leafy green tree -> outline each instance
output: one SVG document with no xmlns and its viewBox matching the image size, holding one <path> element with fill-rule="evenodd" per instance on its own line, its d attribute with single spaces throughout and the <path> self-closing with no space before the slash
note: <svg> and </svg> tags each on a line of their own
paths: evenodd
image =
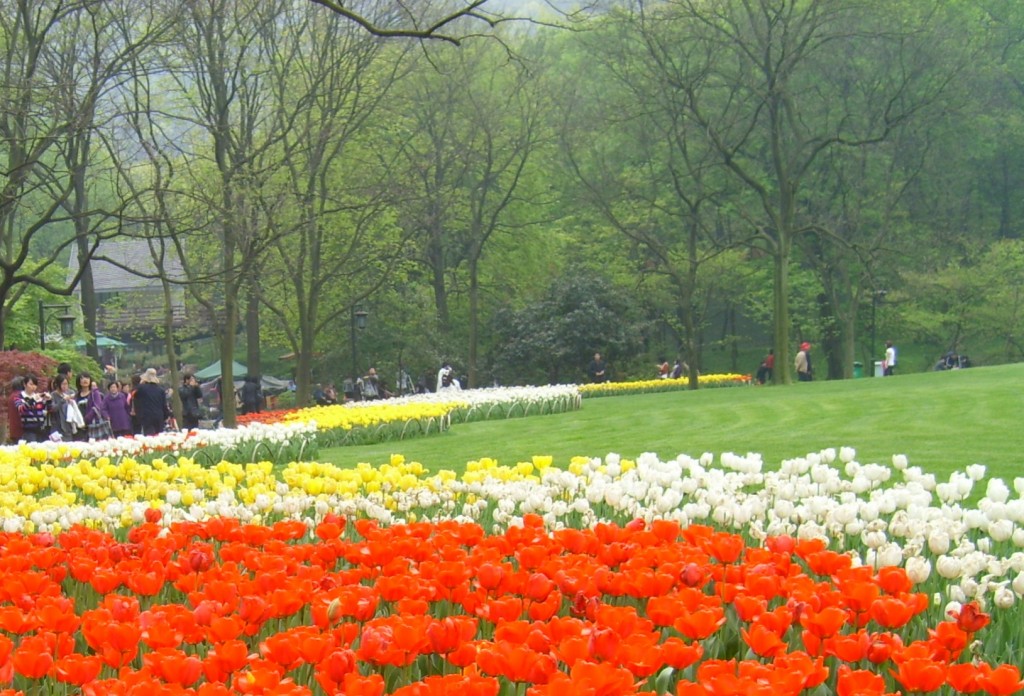
<svg viewBox="0 0 1024 696">
<path fill-rule="evenodd" d="M 701 0 L 676 0 L 652 5 L 637 1 L 620 19 L 637 27 L 644 49 L 685 94 L 683 118 L 687 118 L 738 184 L 745 204 L 738 206 L 762 250 L 773 258 L 773 313 L 777 367 L 774 379 L 787 384 L 791 379 L 790 267 L 797 238 L 822 223 L 810 217 L 803 201 L 813 166 L 819 158 L 836 149 L 860 148 L 887 140 L 895 128 L 940 91 L 945 82 L 928 69 L 927 56 L 919 50 L 931 7 L 914 9 L 900 2 L 869 6 L 837 0 L 758 0 L 708 3 Z M 841 55 L 845 71 L 831 79 L 821 73 L 819 65 Z M 893 28 L 890 16 L 906 17 L 905 23 Z"/>
<path fill-rule="evenodd" d="M 280 163 L 257 195 L 273 240 L 260 263 L 258 282 L 249 284 L 252 294 L 275 320 L 268 332 L 296 358 L 297 403 L 309 402 L 314 355 L 337 343 L 338 333 L 346 334 L 352 311 L 390 281 L 406 242 L 391 208 L 394 197 L 388 183 L 388 153 L 375 145 L 386 132 L 385 118 L 375 117 L 384 99 L 407 68 L 410 44 L 384 45 L 354 24 L 313 5 L 300 5 L 283 15 L 280 22 L 290 28 L 273 36 L 276 55 L 290 57 L 270 63 L 268 71 L 268 103 L 276 122 L 290 123 L 273 150 Z M 250 311 L 246 327 L 253 328 L 254 311 Z"/>
<path fill-rule="evenodd" d="M 94 189 L 104 183 L 113 190 L 116 171 L 107 158 L 96 156 L 93 140 L 113 137 L 122 121 L 112 105 L 113 86 L 127 80 L 130 60 L 153 44 L 167 28 L 165 17 L 130 2 L 61 2 L 57 0 L 13 0 L 0 10 L 0 97 L 0 345 L 4 344 L 6 318 L 20 298 L 34 286 L 54 295 L 69 296 L 88 269 L 88 259 L 101 238 L 115 234 L 125 198 L 95 200 Z M 49 267 L 66 269 L 72 246 L 79 252 L 70 274 L 46 274 Z"/>
<path fill-rule="evenodd" d="M 416 259 L 426 268 L 434 294 L 439 333 L 448 334 L 451 330 L 449 299 L 455 284 L 463 285 L 467 304 L 466 341 L 469 386 L 475 386 L 480 365 L 482 281 L 488 253 L 499 236 L 523 236 L 547 221 L 548 191 L 528 184 L 533 163 L 547 135 L 542 122 L 545 105 L 539 66 L 510 61 L 503 47 L 486 41 L 454 51 L 446 47 L 428 52 L 403 97 L 404 114 L 396 138 L 405 174 L 402 178 L 406 199 L 400 210 L 401 223 L 414 234 Z"/>
<path fill-rule="evenodd" d="M 688 66 L 695 59 L 679 46 L 675 62 L 645 48 L 646 43 L 659 40 L 638 18 L 617 14 L 582 39 L 582 58 L 572 55 L 562 88 L 562 137 L 564 156 L 578 184 L 573 194 L 591 207 L 598 218 L 624 238 L 629 262 L 638 283 L 662 288 L 655 312 L 673 333 L 689 366 L 690 387 L 697 388 L 702 337 L 714 299 L 728 286 L 731 274 L 722 272 L 721 255 L 736 245 L 735 221 L 727 204 L 730 182 L 713 148 L 706 145 L 695 121 L 686 117 Z"/>
<path fill-rule="evenodd" d="M 534 383 L 541 379 L 553 384 L 562 381 L 583 382 L 586 378 L 586 367 L 595 351 L 602 353 L 614 370 L 617 364 L 627 362 L 642 349 L 646 323 L 637 304 L 620 288 L 613 287 L 608 281 L 593 275 L 567 275 L 553 281 L 542 299 L 519 310 L 510 310 L 497 313 L 493 330 L 499 340 L 495 369 L 498 379 L 505 384 Z"/>
</svg>

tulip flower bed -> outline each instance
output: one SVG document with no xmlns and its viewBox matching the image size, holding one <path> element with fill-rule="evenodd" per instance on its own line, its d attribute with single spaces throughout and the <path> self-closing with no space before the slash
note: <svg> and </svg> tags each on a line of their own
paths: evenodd
<svg viewBox="0 0 1024 696">
<path fill-rule="evenodd" d="M 188 455 L 203 463 L 212 464 L 222 461 L 252 461 L 269 460 L 279 462 L 293 461 L 317 456 L 316 424 L 295 422 L 287 424 L 268 425 L 257 423 L 234 429 L 170 431 L 151 436 L 122 437 L 88 442 L 57 442 L 25 443 L 9 446 L 0 446 L 0 463 L 25 459 L 38 463 L 51 463 L 64 464 L 82 459 L 91 460 L 108 459 L 117 461 L 127 458 L 135 461 L 146 462 L 169 456 Z"/>
<path fill-rule="evenodd" d="M 214 465 L 223 460 L 241 462 L 269 460 L 278 464 L 315 458 L 320 448 L 397 440 L 445 431 L 454 423 L 566 412 L 580 408 L 580 396 L 576 386 L 524 387 L 471 390 L 451 393 L 418 395 L 394 399 L 269 412 L 244 416 L 239 428 L 161 433 L 154 436 L 139 436 L 90 442 L 49 442 L 23 444 L 17 447 L 0 447 L 0 462 L 6 456 L 22 456 L 37 462 L 65 463 L 82 459 L 90 460 L 131 458 L 140 462 L 148 462 L 163 456 L 187 456 L 203 464 Z"/>
<path fill-rule="evenodd" d="M 684 376 L 678 379 L 657 379 L 623 382 L 609 382 L 580 385 L 579 390 L 582 397 L 586 398 L 685 390 L 689 388 L 689 378 Z M 752 375 L 736 374 L 710 374 L 698 376 L 700 388 L 709 388 L 743 386 L 749 386 L 752 382 Z"/>
<path fill-rule="evenodd" d="M 575 385 L 553 385 L 536 387 L 503 387 L 408 395 L 377 401 L 358 401 L 335 405 L 273 411 L 239 416 L 238 424 L 265 423 L 315 422 L 320 431 L 342 430 L 346 432 L 375 427 L 382 424 L 423 421 L 423 428 L 429 432 L 433 424 L 428 420 L 445 418 L 452 423 L 469 422 L 565 412 L 579 409 L 581 396 Z"/>
<path fill-rule="evenodd" d="M 937 609 L 902 568 L 873 569 L 819 541 L 769 536 L 757 547 L 732 533 L 666 520 L 548 531 L 538 515 L 526 515 L 521 524 L 491 535 L 477 523 L 449 521 L 386 526 L 329 513 L 312 525 L 295 519 L 257 526 L 226 518 L 165 524 L 158 509 L 150 509 L 144 522 L 117 536 L 79 526 L 59 533 L 0 534 L 0 682 L 11 687 L 4 694 L 68 693 L 99 694 L 383 694 L 624 694 L 648 692 L 696 695 L 835 693 L 843 695 L 924 692 L 1011 694 L 1022 687 L 1017 666 L 987 662 L 976 642 L 987 645 L 990 616 L 973 603 Z"/>
</svg>

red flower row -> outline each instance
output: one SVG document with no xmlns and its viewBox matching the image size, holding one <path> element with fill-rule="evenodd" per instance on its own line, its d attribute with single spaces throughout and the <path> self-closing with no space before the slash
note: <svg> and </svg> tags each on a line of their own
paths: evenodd
<svg viewBox="0 0 1024 696">
<path fill-rule="evenodd" d="M 739 536 L 665 521 L 548 532 L 535 517 L 501 535 L 488 535 L 477 525 L 451 522 L 387 527 L 329 516 L 312 531 L 296 520 L 260 527 L 226 519 L 161 527 L 156 520 L 131 529 L 125 541 L 79 527 L 58 535 L 0 535 L 0 683 L 27 691 L 39 679 L 79 686 L 85 695 L 135 693 L 137 689 L 174 694 L 436 694 L 456 692 L 493 695 L 506 683 L 529 684 L 529 694 L 626 694 L 654 688 L 704 696 L 750 693 L 795 694 L 833 679 L 838 694 L 883 694 L 896 688 L 927 693 L 946 685 L 959 691 L 1009 695 L 1022 687 L 1017 667 L 965 660 L 965 649 L 989 619 L 973 604 L 926 628 L 929 598 L 916 592 L 903 569 L 855 567 L 850 557 L 833 552 L 820 543 L 773 537 L 764 548 L 747 547 Z"/>
</svg>

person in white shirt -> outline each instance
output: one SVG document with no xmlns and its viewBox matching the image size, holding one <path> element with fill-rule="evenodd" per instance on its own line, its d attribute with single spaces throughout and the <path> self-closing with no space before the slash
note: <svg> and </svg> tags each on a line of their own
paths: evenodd
<svg viewBox="0 0 1024 696">
<path fill-rule="evenodd" d="M 886 346 L 885 357 L 883 361 L 883 376 L 893 376 L 897 360 L 896 350 L 891 341 L 886 341 Z"/>
<path fill-rule="evenodd" d="M 455 376 L 454 370 L 449 363 L 444 363 L 438 374 L 436 388 L 436 392 L 449 391 L 454 391 L 461 390 L 461 385 L 459 381 Z"/>
</svg>

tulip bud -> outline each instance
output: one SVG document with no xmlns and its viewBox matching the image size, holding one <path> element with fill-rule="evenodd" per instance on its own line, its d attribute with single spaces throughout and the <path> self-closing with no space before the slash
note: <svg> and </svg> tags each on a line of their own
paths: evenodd
<svg viewBox="0 0 1024 696">
<path fill-rule="evenodd" d="M 680 575 L 681 582 L 689 587 L 698 587 L 703 585 L 705 580 L 704 571 L 698 564 L 691 562 L 685 566 Z"/>
<path fill-rule="evenodd" d="M 341 602 L 339 598 L 335 598 L 328 604 L 327 617 L 330 624 L 336 623 L 341 613 Z"/>
</svg>

